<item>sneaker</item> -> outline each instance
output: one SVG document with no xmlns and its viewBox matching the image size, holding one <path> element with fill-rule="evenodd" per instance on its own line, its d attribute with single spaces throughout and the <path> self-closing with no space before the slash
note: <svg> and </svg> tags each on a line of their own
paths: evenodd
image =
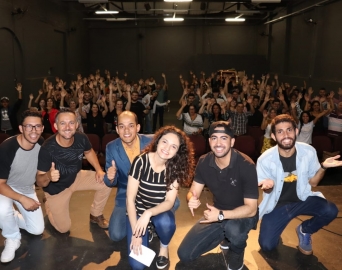
<svg viewBox="0 0 342 270">
<path fill-rule="evenodd" d="M 156 263 L 156 267 L 159 269 L 163 269 L 169 265 L 169 259 L 163 256 L 158 256 L 157 259 Z"/>
<path fill-rule="evenodd" d="M 90 214 L 90 222 L 95 223 L 97 223 L 99 227 L 104 228 L 102 229 L 107 229 L 109 227 L 109 223 L 108 222 L 104 217 L 103 215 L 98 216 L 96 217 Z"/>
<path fill-rule="evenodd" d="M 157 233 L 156 233 L 154 225 L 151 223 L 148 225 L 148 229 L 147 227 L 149 234 L 149 242 L 153 242 L 152 241 L 156 236 L 157 238 Z"/>
<path fill-rule="evenodd" d="M 1 262 L 3 263 L 7 263 L 13 260 L 15 256 L 15 251 L 20 247 L 21 243 L 20 239 L 6 239 L 5 242 L 5 247 L 1 255 Z"/>
<path fill-rule="evenodd" d="M 228 258 L 229 262 L 228 266 L 228 270 L 241 270 L 243 268 L 244 264 L 244 252 L 243 252 L 240 254 L 238 254 L 230 250 L 230 253 Z"/>
<path fill-rule="evenodd" d="M 302 225 L 299 225 L 296 229 L 299 241 L 299 245 L 298 247 L 301 252 L 306 255 L 310 255 L 313 253 L 312 249 L 312 245 L 311 234 L 302 232 Z"/>
<path fill-rule="evenodd" d="M 228 250 L 229 249 L 229 245 L 230 243 L 226 238 L 219 244 L 221 245 L 219 245 L 222 250 Z"/>
</svg>

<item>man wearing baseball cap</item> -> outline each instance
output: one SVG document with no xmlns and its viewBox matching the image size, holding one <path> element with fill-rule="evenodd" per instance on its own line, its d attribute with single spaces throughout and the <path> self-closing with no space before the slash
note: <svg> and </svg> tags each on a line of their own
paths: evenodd
<svg viewBox="0 0 342 270">
<path fill-rule="evenodd" d="M 1 97 L 0 102 L 0 133 L 6 133 L 10 135 L 11 136 L 15 134 L 18 130 L 17 114 L 21 105 L 22 101 L 22 85 L 18 82 L 16 89 L 18 92 L 18 99 L 13 106 L 9 106 L 9 98 L 6 96 Z"/>
<path fill-rule="evenodd" d="M 212 151 L 201 157 L 197 165 L 193 183 L 187 195 L 188 206 L 192 214 L 194 210 L 198 208 L 201 203 L 199 199 L 205 185 L 209 188 L 213 195 L 213 205 L 206 204 L 207 208 L 204 212 L 204 216 L 197 222 L 187 234 L 183 240 L 178 250 L 178 255 L 181 261 L 187 262 L 195 259 L 214 248 L 221 243 L 221 249 L 229 249 L 228 269 L 233 270 L 242 269 L 245 248 L 247 244 L 248 233 L 251 229 L 255 228 L 258 221 L 258 209 L 257 205 L 258 195 L 258 187 L 256 169 L 254 163 L 249 157 L 233 148 L 235 140 L 234 137 L 234 131 L 229 123 L 222 121 L 211 123 L 209 130 L 209 143 Z M 228 240 L 230 243 L 228 247 Z"/>
</svg>

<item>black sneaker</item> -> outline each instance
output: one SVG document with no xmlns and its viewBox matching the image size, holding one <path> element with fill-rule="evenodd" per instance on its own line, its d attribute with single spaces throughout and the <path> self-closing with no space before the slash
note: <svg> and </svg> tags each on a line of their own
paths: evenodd
<svg viewBox="0 0 342 270">
<path fill-rule="evenodd" d="M 229 243 L 228 239 L 225 238 L 220 244 L 220 248 L 223 250 L 228 250 L 229 249 L 230 241 Z"/>
<path fill-rule="evenodd" d="M 147 227 L 149 234 L 149 242 L 152 242 L 153 238 L 156 237 L 157 237 L 157 235 L 155 231 L 154 225 L 151 223 L 148 225 L 148 229 Z"/>
<path fill-rule="evenodd" d="M 229 254 L 228 260 L 229 262 L 228 266 L 228 270 L 240 270 L 242 269 L 244 265 L 243 260 L 244 262 L 244 252 L 243 252 L 240 254 L 238 254 L 232 251 L 233 250 L 228 250 L 230 251 Z"/>
<path fill-rule="evenodd" d="M 156 263 L 156 267 L 159 269 L 163 269 L 169 265 L 169 259 L 163 256 L 158 256 L 157 259 Z"/>
</svg>

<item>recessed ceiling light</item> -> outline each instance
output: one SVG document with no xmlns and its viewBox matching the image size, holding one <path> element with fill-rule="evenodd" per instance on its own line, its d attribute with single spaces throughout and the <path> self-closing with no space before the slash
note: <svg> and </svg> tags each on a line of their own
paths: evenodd
<svg viewBox="0 0 342 270">
<path fill-rule="evenodd" d="M 164 18 L 164 21 L 169 22 L 177 22 L 184 21 L 184 18 Z"/>
<path fill-rule="evenodd" d="M 94 13 L 99 14 L 117 14 L 120 12 L 116 11 L 97 11 Z"/>
<path fill-rule="evenodd" d="M 241 22 L 245 21 L 245 18 L 226 18 L 225 21 L 230 22 Z"/>
</svg>

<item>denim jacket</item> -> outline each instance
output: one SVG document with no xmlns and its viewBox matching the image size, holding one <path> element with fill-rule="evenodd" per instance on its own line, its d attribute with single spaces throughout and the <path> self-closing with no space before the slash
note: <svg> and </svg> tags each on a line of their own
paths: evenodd
<svg viewBox="0 0 342 270">
<path fill-rule="evenodd" d="M 280 197 L 284 182 L 283 175 L 284 173 L 282 164 L 279 157 L 278 145 L 269 149 L 260 156 L 257 162 L 257 167 L 258 183 L 265 179 L 270 179 L 274 181 L 274 186 L 272 191 L 268 194 L 264 192 L 263 195 L 263 199 L 259 207 L 259 219 L 261 219 L 263 215 L 271 212 L 275 207 Z M 319 196 L 325 198 L 321 192 L 312 192 L 309 181 L 316 173 L 320 169 L 320 164 L 317 157 L 316 150 L 308 144 L 297 142 L 295 145 L 297 153 L 296 158 L 297 184 L 297 195 L 300 200 L 305 201 L 310 196 Z"/>
</svg>

